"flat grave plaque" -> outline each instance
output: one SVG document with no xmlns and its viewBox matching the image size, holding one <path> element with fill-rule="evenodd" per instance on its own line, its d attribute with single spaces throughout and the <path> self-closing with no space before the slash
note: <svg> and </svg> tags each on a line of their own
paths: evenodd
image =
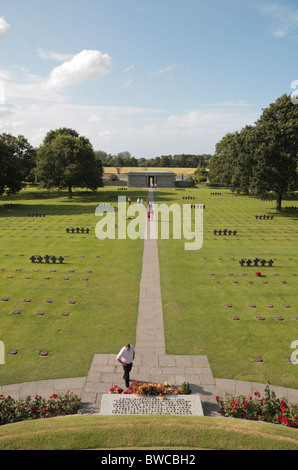
<svg viewBox="0 0 298 470">
<path fill-rule="evenodd" d="M 100 415 L 152 415 L 156 414 L 161 415 L 182 415 L 203 416 L 203 411 L 199 395 L 167 395 L 163 398 L 155 396 L 145 396 L 145 397 L 132 394 L 103 394 L 101 404 Z"/>
</svg>

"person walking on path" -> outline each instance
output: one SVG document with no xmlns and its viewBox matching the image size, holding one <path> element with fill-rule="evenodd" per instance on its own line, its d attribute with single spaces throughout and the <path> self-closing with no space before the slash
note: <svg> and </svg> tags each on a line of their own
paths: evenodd
<svg viewBox="0 0 298 470">
<path fill-rule="evenodd" d="M 122 363 L 124 373 L 123 378 L 125 382 L 127 389 L 129 386 L 129 379 L 130 381 L 129 375 L 132 368 L 133 362 L 135 358 L 135 351 L 132 345 L 130 344 L 125 344 L 127 345 L 123 347 L 118 354 L 116 358 L 118 362 Z"/>
</svg>

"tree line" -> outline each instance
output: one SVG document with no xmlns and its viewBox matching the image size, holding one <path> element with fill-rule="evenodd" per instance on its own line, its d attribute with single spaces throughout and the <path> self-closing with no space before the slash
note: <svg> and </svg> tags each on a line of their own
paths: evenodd
<svg viewBox="0 0 298 470">
<path fill-rule="evenodd" d="M 177 167 L 182 168 L 189 168 L 206 167 L 208 162 L 212 155 L 208 154 L 196 155 L 189 154 L 171 155 L 163 155 L 147 159 L 145 158 L 137 158 L 132 156 L 129 151 L 121 152 L 115 155 L 109 154 L 103 151 L 96 151 L 95 153 L 97 159 L 101 160 L 104 167 L 138 167 L 142 168 L 147 167 L 169 167 L 173 168 Z"/>
<path fill-rule="evenodd" d="M 246 126 L 240 131 L 226 134 L 216 146 L 216 150 L 209 162 L 209 183 L 225 183 L 232 191 L 245 194 L 264 196 L 273 191 L 276 195 L 276 212 L 280 212 L 282 201 L 285 195 L 298 190 L 298 175 L 297 171 L 298 157 L 298 105 L 293 103 L 290 96 L 284 94 L 264 109 L 262 114 L 255 124 Z"/>
</svg>

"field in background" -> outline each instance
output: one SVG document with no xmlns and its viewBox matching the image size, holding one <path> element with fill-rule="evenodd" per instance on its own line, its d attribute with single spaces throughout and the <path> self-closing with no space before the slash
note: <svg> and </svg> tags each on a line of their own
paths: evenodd
<svg viewBox="0 0 298 470">
<path fill-rule="evenodd" d="M 169 171 L 173 172 L 177 175 L 180 176 L 178 175 L 192 176 L 196 170 L 196 168 L 184 168 L 174 167 L 176 168 L 167 167 L 161 168 L 163 167 L 149 167 L 148 166 L 147 171 Z M 143 167 L 122 167 L 120 170 L 120 175 L 123 175 L 128 173 L 129 172 L 139 171 L 143 171 Z M 104 174 L 117 174 L 117 170 L 116 167 L 104 167 Z"/>
</svg>

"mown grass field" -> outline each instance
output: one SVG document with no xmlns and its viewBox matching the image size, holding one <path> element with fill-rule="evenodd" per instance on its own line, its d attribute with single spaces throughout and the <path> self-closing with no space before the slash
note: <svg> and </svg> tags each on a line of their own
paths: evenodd
<svg viewBox="0 0 298 470">
<path fill-rule="evenodd" d="M 137 317 L 139 289 L 142 264 L 143 240 L 119 240 L 115 229 L 115 239 L 98 240 L 94 231 L 98 219 L 95 215 L 95 207 L 101 203 L 111 203 L 117 212 L 117 195 L 130 196 L 134 203 L 137 197 L 148 198 L 145 190 L 120 190 L 116 187 L 101 188 L 96 194 L 78 190 L 70 200 L 66 193 L 26 190 L 14 197 L 0 197 L 0 340 L 5 344 L 5 364 L 1 366 L 0 385 L 42 379 L 86 376 L 94 353 L 117 353 L 124 341 L 134 343 Z M 199 251 L 184 251 L 184 240 L 158 240 L 167 354 L 203 354 L 208 356 L 214 377 L 230 378 L 297 388 L 298 366 L 287 361 L 293 351 L 290 344 L 298 338 L 298 318 L 297 212 L 274 213 L 274 202 L 234 195 L 227 189 L 213 189 L 204 185 L 183 191 L 168 189 L 155 191 L 155 203 L 204 204 L 204 245 Z M 255 258 L 274 259 L 273 267 L 257 268 L 238 265 L 240 258 Z M 30 263 L 32 254 L 64 256 L 64 264 Z M 213 235 L 213 229 L 225 229 L 237 230 L 237 236 Z M 66 233 L 66 227 L 89 227 L 90 233 Z M 273 220 L 255 220 L 255 214 L 269 214 L 274 216 Z M 32 213 L 45 213 L 46 217 L 28 217 Z M 254 363 L 253 356 L 262 357 L 263 363 Z M 41 350 L 50 352 L 46 358 L 38 355 Z M 7 203 L 20 204 L 17 208 L 5 207 Z M 13 348 L 19 351 L 14 357 L 8 354 Z M 284 201 L 284 205 L 296 205 L 296 201 Z M 262 271 L 261 279 L 254 276 L 256 271 Z M 232 320 L 231 316 L 239 316 L 239 321 Z M 69 300 L 75 300 L 76 304 L 69 304 Z M 43 310 L 45 315 L 36 315 Z M 256 320 L 261 315 L 265 320 Z M 13 314 L 16 309 L 22 313 Z"/>
<path fill-rule="evenodd" d="M 116 206 L 115 191 L 108 189 L 94 194 L 77 191 L 71 200 L 64 192 L 39 192 L 34 189 L 25 191 L 12 198 L 2 196 L 0 203 L 0 339 L 5 344 L 5 364 L 0 366 L 0 385 L 40 379 L 86 376 L 94 353 L 117 353 L 123 342 L 134 342 L 137 315 L 139 287 L 142 261 L 143 241 L 109 239 L 99 240 L 95 235 L 95 226 L 99 219 L 95 214 L 96 206 L 101 203 L 110 203 Z M 47 255 L 64 256 L 63 264 L 30 263 L 31 255 Z M 90 233 L 67 233 L 66 228 L 90 228 Z M 28 213 L 46 213 L 45 217 L 30 217 Z M 39 357 L 39 351 L 48 351 L 48 357 Z M 9 350 L 18 350 L 17 355 L 9 356 Z M 4 207 L 9 204 L 20 204 L 17 208 Z M 136 197 L 133 191 L 128 192 L 132 198 Z M 21 314 L 12 314 L 18 310 Z M 75 305 L 68 302 L 75 301 Z"/>
<path fill-rule="evenodd" d="M 77 416 L 72 417 L 52 418 L 5 425 L 0 428 L 0 450 L 124 450 L 129 452 L 123 455 L 132 455 L 129 451 L 148 451 L 149 455 L 151 450 L 176 450 L 185 455 L 194 455 L 189 451 L 206 450 L 298 450 L 297 430 L 272 424 L 240 420 L 229 418 L 187 417 L 163 416 Z M 100 453 L 95 455 L 96 463 L 100 462 L 101 457 Z M 194 463 L 199 464 L 199 454 Z M 137 458 L 142 458 L 142 454 Z"/>
<path fill-rule="evenodd" d="M 214 377 L 253 381 L 297 388 L 298 366 L 287 361 L 295 349 L 291 349 L 292 342 L 298 339 L 298 269 L 297 246 L 298 237 L 297 220 L 298 212 L 284 210 L 279 214 L 274 213 L 275 201 L 234 195 L 227 189 L 202 187 L 180 191 L 159 190 L 155 198 L 156 202 L 187 204 L 204 204 L 204 236 L 203 247 L 196 251 L 184 251 L 184 240 L 159 240 L 159 253 L 167 354 L 207 354 Z M 253 260 L 257 257 L 264 260 L 274 259 L 273 267 L 240 266 L 239 259 L 244 258 Z M 236 235 L 214 235 L 213 230 L 238 230 Z M 256 219 L 255 215 L 273 215 L 273 220 Z M 298 206 L 298 201 L 284 201 L 283 206 Z M 261 357 L 263 362 L 255 363 L 252 357 Z M 262 273 L 261 278 L 254 275 L 258 271 Z M 256 318 L 263 317 L 263 321 Z"/>
</svg>

